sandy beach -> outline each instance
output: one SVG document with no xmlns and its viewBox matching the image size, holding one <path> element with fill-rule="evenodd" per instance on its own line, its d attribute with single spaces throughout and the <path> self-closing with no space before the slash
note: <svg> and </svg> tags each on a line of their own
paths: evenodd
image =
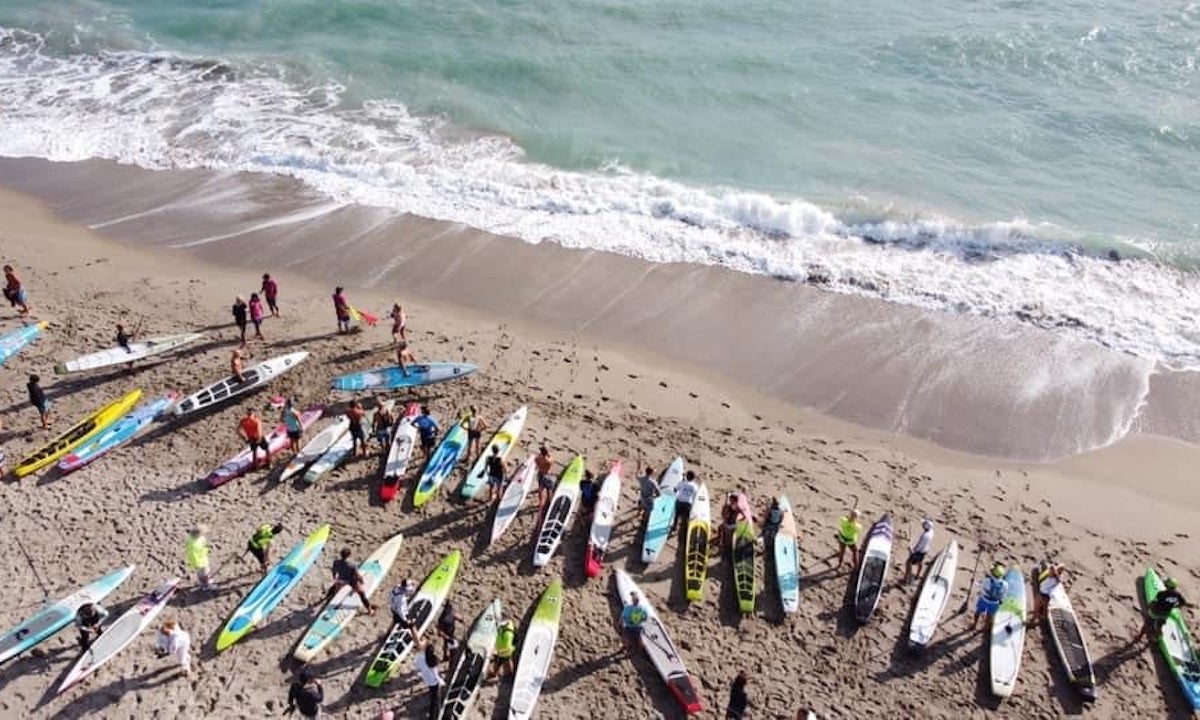
<svg viewBox="0 0 1200 720">
<path fill-rule="evenodd" d="M 760 512 L 770 496 L 785 492 L 796 508 L 802 569 L 800 610 L 784 617 L 771 581 L 761 582 L 755 617 L 739 619 L 727 558 L 713 557 L 704 602 L 687 606 L 675 538 L 656 566 L 640 565 L 634 474 L 626 473 L 610 566 L 628 568 L 658 609 L 705 696 L 705 717 L 721 716 L 733 675 L 748 670 L 754 718 L 790 718 L 805 703 L 823 717 L 1035 717 L 1156 718 L 1187 715 L 1183 698 L 1156 651 L 1127 644 L 1140 627 L 1138 580 L 1148 564 L 1180 579 L 1184 596 L 1200 597 L 1194 529 L 1200 517 L 1200 493 L 1189 475 L 1197 460 L 1192 377 L 1161 373 L 1134 358 L 1022 328 L 936 316 L 708 268 L 666 266 L 651 270 L 622 257 L 528 244 L 366 208 L 337 207 L 253 178 L 4 160 L 0 180 L 27 193 L 0 191 L 0 255 L 20 269 L 38 318 L 52 323 L 48 333 L 3 367 L 3 448 L 12 461 L 50 438 L 25 400 L 24 379 L 39 372 L 55 406 L 55 431 L 132 388 L 189 393 L 224 375 L 237 340 L 228 309 L 235 296 L 256 290 L 264 269 L 280 278 L 282 318 L 264 324 L 265 342 L 250 343 L 251 362 L 302 348 L 313 357 L 266 390 L 198 417 L 165 423 L 78 473 L 60 478 L 52 471 L 4 485 L 0 565 L 7 578 L 0 627 L 6 628 L 110 568 L 134 562 L 138 572 L 105 603 L 119 612 L 183 567 L 184 532 L 198 521 L 209 526 L 220 593 L 183 592 L 165 612 L 191 632 L 202 672 L 191 681 L 154 655 L 149 633 L 83 685 L 57 697 L 53 691 L 77 654 L 71 630 L 0 668 L 0 715 L 16 717 L 259 718 L 282 713 L 292 672 L 291 650 L 317 612 L 335 550 L 349 546 L 360 559 L 397 531 L 407 537 L 388 582 L 424 575 L 451 548 L 466 554 L 452 597 L 467 623 L 495 596 L 523 622 L 551 576 L 566 583 L 563 629 L 539 705 L 540 718 L 677 717 L 680 713 L 644 655 L 624 656 L 614 624 L 619 613 L 610 576 L 585 580 L 586 522 L 577 521 L 546 572 L 530 564 L 537 503 L 531 501 L 498 546 L 487 549 L 488 510 L 443 494 L 422 509 L 377 503 L 378 460 L 354 461 L 314 487 L 275 482 L 280 466 L 208 491 L 199 480 L 240 448 L 236 419 L 248 403 L 275 420 L 268 398 L 284 393 L 337 410 L 345 400 L 327 391 L 331 376 L 391 362 L 387 321 L 356 336 L 338 336 L 328 295 L 343 283 L 356 306 L 381 314 L 397 299 L 404 301 L 417 359 L 476 362 L 479 374 L 417 394 L 441 420 L 473 404 L 494 424 L 524 403 L 531 409 L 516 460 L 546 443 L 559 467 L 578 452 L 599 475 L 612 459 L 660 468 L 680 454 L 717 495 L 744 487 Z M 1071 596 L 1096 660 L 1100 701 L 1083 711 L 1040 628 L 1028 634 L 1016 694 L 1001 704 L 987 693 L 985 636 L 969 632 L 970 614 L 958 614 L 977 556 L 1027 569 L 1049 553 L 1071 569 Z M 916 585 L 902 588 L 896 564 L 875 618 L 859 629 L 844 602 L 851 574 L 832 568 L 836 520 L 856 501 L 867 522 L 889 511 L 897 522 L 897 562 L 927 516 L 939 523 L 935 549 L 954 537 L 965 547 L 954 595 L 930 651 L 914 658 L 906 652 L 906 629 Z M 333 523 L 333 539 L 313 571 L 263 625 L 232 649 L 216 656 L 214 636 L 257 576 L 241 549 L 257 524 L 277 518 L 286 526 L 275 557 L 324 521 Z M 359 618 L 314 664 L 332 717 L 423 716 L 425 689 L 408 669 L 379 692 L 365 688 L 361 676 L 387 628 L 384 615 Z M 110 345 L 117 321 L 150 335 L 203 330 L 205 341 L 134 370 L 54 377 L 53 364 Z M 509 683 L 487 684 L 471 717 L 502 717 Z M 765 333 L 755 319 L 796 311 L 794 334 Z M 14 311 L 1 310 L 0 331 L 18 326 Z M 904 351 L 878 353 L 881 337 Z"/>
</svg>

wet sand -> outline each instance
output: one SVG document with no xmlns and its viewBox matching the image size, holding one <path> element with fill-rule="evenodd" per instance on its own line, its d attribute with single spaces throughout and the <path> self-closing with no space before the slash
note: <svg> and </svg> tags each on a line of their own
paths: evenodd
<svg viewBox="0 0 1200 720">
<path fill-rule="evenodd" d="M 485 549 L 486 508 L 443 495 L 421 510 L 376 503 L 377 461 L 357 460 L 312 488 L 274 482 L 277 467 L 208 492 L 198 480 L 240 447 L 235 422 L 247 403 L 267 412 L 270 395 L 292 393 L 306 403 L 340 403 L 326 390 L 330 376 L 389 362 L 387 327 L 348 337 L 335 335 L 327 279 L 376 266 L 380 276 L 347 285 L 355 305 L 381 313 L 397 297 L 405 301 L 418 358 L 477 362 L 481 372 L 466 382 L 436 386 L 422 396 L 440 419 L 471 403 L 496 423 L 522 403 L 531 407 L 517 460 L 544 441 L 560 463 L 579 451 L 597 473 L 613 458 L 660 468 L 680 453 L 717 495 L 745 487 L 760 510 L 768 496 L 785 491 L 796 507 L 803 571 L 800 612 L 783 618 L 771 582 L 761 582 L 755 617 L 738 619 L 727 560 L 713 557 L 704 603 L 686 607 L 674 538 L 657 566 L 641 567 L 633 475 L 627 473 L 610 565 L 631 569 L 672 632 L 709 708 L 722 708 L 734 673 L 748 669 L 757 717 L 790 717 L 807 702 L 823 717 L 1057 717 L 1081 712 L 1039 630 L 1029 633 L 1016 695 L 1002 704 L 987 696 L 984 638 L 967 631 L 969 615 L 957 615 L 977 555 L 1025 567 L 1052 552 L 1074 571 L 1071 593 L 1098 664 L 1101 700 L 1087 715 L 1100 718 L 1159 717 L 1182 712 L 1182 698 L 1155 652 L 1125 644 L 1139 626 L 1138 574 L 1150 563 L 1181 579 L 1185 594 L 1195 595 L 1200 498 L 1186 473 L 1197 461 L 1194 446 L 1142 434 L 1101 451 L 1043 464 L 970 455 L 879 428 L 938 438 L 971 435 L 968 421 L 985 415 L 1000 437 L 994 450 L 1070 446 L 1047 425 L 1035 433 L 1014 407 L 1036 416 L 1091 408 L 1094 428 L 1123 417 L 1105 391 L 1133 402 L 1147 381 L 1134 362 L 1047 342 L 1040 359 L 1096 368 L 1070 392 L 1037 391 L 989 415 L 968 383 L 938 380 L 953 353 L 934 347 L 936 338 L 958 337 L 964 359 L 987 357 L 982 330 L 977 350 L 929 317 L 867 321 L 852 310 L 860 302 L 782 283 L 766 291 L 731 273 L 684 267 L 646 268 L 640 284 L 612 280 L 636 264 L 621 258 L 516 243 L 367 209 L 335 208 L 321 215 L 277 186 L 246 199 L 261 180 L 67 166 L 54 182 L 49 168 L 5 161 L 3 175 L 21 165 L 26 188 L 45 194 L 64 222 L 27 197 L 0 192 L 0 253 L 21 268 L 38 316 L 54 323 L 43 339 L 4 365 L 3 449 L 14 459 L 47 439 L 24 399 L 23 378 L 40 371 L 56 406 L 56 430 L 131 387 L 189 392 L 223 374 L 236 339 L 227 309 L 234 295 L 254 291 L 263 268 L 279 276 L 284 317 L 265 324 L 266 343 L 250 345 L 255 360 L 304 347 L 314 357 L 261 393 L 184 423 L 158 425 L 135 443 L 64 479 L 51 472 L 0 486 L 6 507 L 0 567 L 10 579 L 0 622 L 4 628 L 111 567 L 133 561 L 139 571 L 107 604 L 121 611 L 169 574 L 183 572 L 183 533 L 197 521 L 209 524 L 220 594 L 183 593 L 166 611 L 192 633 L 203 672 L 192 681 L 152 656 L 152 636 L 143 637 L 89 682 L 57 699 L 50 693 L 76 656 L 70 630 L 0 669 L 0 712 L 41 717 L 262 717 L 281 713 L 291 669 L 289 653 L 317 611 L 335 549 L 349 545 L 360 559 L 397 530 L 408 537 L 389 580 L 423 576 L 443 553 L 460 547 L 467 558 L 452 597 L 468 621 L 497 595 L 523 622 L 548 578 L 559 572 L 567 584 L 563 630 L 539 708 L 541 717 L 676 717 L 675 706 L 644 656 L 624 657 L 613 625 L 618 614 L 609 577 L 587 581 L 581 571 L 588 527 L 578 520 L 547 572 L 534 571 L 529 561 L 537 511 L 531 502 L 496 548 Z M 872 623 L 857 629 L 844 603 L 850 577 L 830 565 L 836 519 L 855 501 L 868 520 L 891 511 L 898 529 L 896 561 L 926 515 L 939 521 L 938 549 L 952 536 L 965 546 L 954 596 L 931 651 L 914 659 L 903 649 L 914 586 L 889 585 Z M 241 548 L 257 523 L 277 518 L 287 527 L 275 557 L 321 522 L 334 523 L 334 540 L 314 571 L 257 631 L 219 657 L 211 650 L 216 633 L 256 577 Z M 387 627 L 379 616 L 359 619 L 314 663 L 333 717 L 371 718 L 384 706 L 413 718 L 424 711 L 424 691 L 408 668 L 381 693 L 364 688 L 361 675 Z M 51 365 L 108 344 L 118 320 L 152 334 L 204 328 L 208 341 L 138 371 L 55 378 Z M 228 230 L 195 207 L 135 212 L 109 195 L 127 191 L 139 182 L 144 204 L 176 199 L 187 182 L 229 194 L 222 211 L 262 219 L 262 205 L 309 215 L 292 223 L 180 251 L 162 247 Z M 723 362 L 788 367 L 752 318 L 802 306 L 790 359 L 816 354 L 804 382 L 733 382 Z M 907 353 L 894 366 L 817 322 L 816 308 L 902 340 Z M 827 398 L 834 415 L 855 418 L 846 408 L 893 406 L 893 420 L 866 427 L 804 409 L 800 391 Z M 487 685 L 472 717 L 504 710 L 508 683 Z M 720 313 L 732 343 L 695 333 Z M 896 388 L 924 361 L 926 389 Z M 434 236 L 470 249 L 456 265 Z M 79 226 L 96 223 L 131 245 L 113 243 Z M 400 247 L 399 264 L 387 269 L 378 250 Z M 849 352 L 838 364 L 813 334 Z M 83 176 L 109 179 L 86 194 L 76 185 Z M 1016 371 L 991 358 L 991 375 Z M 701 288 L 720 289 L 718 308 Z M 0 330 L 17 324 L 5 309 Z"/>
</svg>

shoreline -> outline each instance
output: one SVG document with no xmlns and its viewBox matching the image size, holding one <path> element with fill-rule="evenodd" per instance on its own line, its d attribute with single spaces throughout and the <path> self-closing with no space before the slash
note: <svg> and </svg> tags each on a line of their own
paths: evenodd
<svg viewBox="0 0 1200 720">
<path fill-rule="evenodd" d="M 167 246 L 230 268 L 291 270 L 314 280 L 445 303 L 514 325 L 549 327 L 598 342 L 636 349 L 718 375 L 816 412 L 888 432 L 898 432 L 966 452 L 1021 461 L 1053 460 L 1108 446 L 1123 437 L 1142 432 L 1200 443 L 1200 373 L 1172 372 L 1140 359 L 1018 323 L 951 315 L 814 289 L 809 286 L 707 266 L 654 264 L 611 253 L 567 249 L 549 242 L 535 245 L 447 223 L 325 200 L 290 178 L 197 171 L 148 171 L 99 161 L 59 164 L 36 160 L 0 159 L 0 184 L 39 197 L 64 218 L 136 247 Z"/>
<path fill-rule="evenodd" d="M 415 292 L 405 294 L 418 358 L 478 362 L 481 371 L 465 382 L 434 386 L 427 397 L 439 418 L 474 403 L 496 422 L 521 403 L 532 411 L 519 455 L 547 442 L 559 463 L 582 451 L 593 470 L 615 457 L 658 468 L 680 453 L 718 495 L 747 486 L 757 509 L 768 495 L 786 492 L 796 508 L 802 562 L 801 607 L 796 616 L 780 617 L 768 583 L 760 583 L 759 615 L 739 622 L 726 559 L 713 557 L 703 604 L 682 603 L 677 540 L 668 543 L 665 561 L 646 569 L 633 561 L 638 541 L 634 482 L 627 472 L 609 566 L 632 568 L 678 644 L 709 708 L 721 708 L 736 670 L 753 672 L 752 698 L 766 717 L 789 717 L 802 702 L 814 705 L 820 717 L 1005 715 L 1049 717 L 1081 711 L 1037 631 L 1027 639 L 1018 694 L 1001 705 L 986 695 L 983 637 L 964 632 L 968 617 L 948 614 L 928 655 L 914 659 L 901 651 L 914 587 L 901 588 L 894 573 L 871 625 L 853 628 L 843 601 L 849 576 L 828 563 L 836 519 L 857 501 L 869 520 L 891 511 L 899 529 L 895 562 L 923 516 L 938 520 L 937 546 L 958 537 L 965 551 L 950 608 L 968 592 L 970 561 L 998 558 L 1022 569 L 1049 553 L 1069 563 L 1072 598 L 1103 677 L 1095 718 L 1154 718 L 1181 711 L 1179 692 L 1161 675 L 1161 662 L 1150 649 L 1122 650 L 1138 624 L 1137 574 L 1150 563 L 1196 587 L 1199 552 L 1189 535 L 1200 519 L 1200 492 L 1184 481 L 1198 454 L 1192 445 L 1142 434 L 1070 460 L 1033 464 L 971 455 L 802 410 L 771 387 L 748 388 L 646 349 L 585 339 L 550 322 L 511 322 Z M 528 551 L 537 509 L 527 505 L 497 549 L 480 548 L 482 507 L 441 496 L 422 511 L 373 503 L 378 468 L 371 462 L 354 462 L 315 488 L 280 485 L 261 472 L 208 492 L 197 488 L 199 479 L 242 446 L 235 434 L 237 407 L 265 407 L 269 394 L 299 394 L 304 402 L 332 402 L 328 377 L 388 362 L 387 327 L 349 338 L 335 335 L 325 279 L 306 280 L 303 271 L 326 255 L 269 268 L 281 281 L 284 318 L 266 323 L 267 344 L 250 346 L 256 360 L 303 347 L 314 356 L 263 392 L 183 424 L 163 426 L 66 479 L 49 475 L 1 485 L 7 535 L 23 538 L 38 575 L 13 548 L 0 555 L 0 568 L 13 579 L 0 627 L 15 625 L 47 590 L 54 597 L 112 565 L 135 561 L 140 570 L 107 604 L 122 610 L 166 573 L 181 572 L 184 530 L 195 522 L 208 522 L 222 592 L 211 598 L 185 592 L 168 610 L 191 634 L 204 673 L 192 682 L 178 679 L 150 657 L 148 637 L 141 638 L 86 685 L 58 698 L 45 694 L 76 654 L 69 632 L 0 669 L 0 711 L 66 719 L 89 713 L 189 717 L 258 717 L 279 713 L 290 675 L 286 657 L 316 610 L 332 551 L 265 624 L 229 652 L 212 655 L 211 639 L 257 574 L 236 559 L 250 531 L 265 517 L 285 518 L 284 548 L 323 521 L 336 526 L 332 548 L 350 545 L 359 559 L 397 530 L 407 536 L 389 583 L 428 572 L 434 558 L 457 546 L 468 558 L 453 594 L 460 612 L 469 619 L 496 594 L 521 618 L 553 573 L 562 573 L 568 587 L 563 631 L 539 709 L 543 717 L 588 717 L 599 702 L 621 710 L 620 717 L 674 716 L 674 706 L 644 656 L 621 657 L 610 584 L 581 578 L 587 525 L 577 520 L 547 574 L 532 571 Z M 270 253 L 245 259 L 247 269 L 230 268 L 158 246 L 118 244 L 48 212 L 68 207 L 67 218 L 104 198 L 80 196 L 59 206 L 0 190 L 0 252 L 20 266 L 40 316 L 55 323 L 50 332 L 0 369 L 7 381 L 4 449 L 15 458 L 42 442 L 18 379 L 41 371 L 59 414 L 56 430 L 135 383 L 153 394 L 169 388 L 189 392 L 223 374 L 235 340 L 227 312 L 232 295 L 253 289 Z M 361 687 L 361 673 L 384 629 L 361 617 L 313 667 L 326 686 L 328 711 L 335 717 L 370 718 L 385 704 L 407 717 L 422 712 L 424 691 L 406 670 L 381 695 Z M 148 335 L 177 328 L 206 328 L 210 343 L 135 372 L 52 379 L 51 364 L 108 344 L 114 322 L 141 317 Z M 349 290 L 352 303 L 371 310 L 390 301 L 391 290 Z M 507 686 L 487 685 L 479 708 L 501 707 Z M 161 218 L 142 229 L 178 237 L 186 231 Z M 479 253 L 492 260 L 492 238 L 477 238 Z M 547 299 L 546 313 L 573 311 Z M 163 179 L 158 201 L 174 192 Z"/>
</svg>

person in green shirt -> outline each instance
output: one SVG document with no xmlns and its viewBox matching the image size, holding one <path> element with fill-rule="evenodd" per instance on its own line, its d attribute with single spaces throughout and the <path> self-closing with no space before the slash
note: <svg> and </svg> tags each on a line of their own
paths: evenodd
<svg viewBox="0 0 1200 720">
<path fill-rule="evenodd" d="M 205 535 L 206 529 L 204 525 L 197 525 L 189 530 L 185 542 L 185 554 L 188 567 L 196 572 L 197 582 L 200 590 L 207 591 L 214 589 L 209 572 L 209 550 L 208 541 Z"/>
<path fill-rule="evenodd" d="M 266 576 L 268 568 L 270 546 L 277 535 L 283 531 L 282 523 L 273 525 L 267 523 L 260 526 L 254 533 L 248 542 L 247 549 L 259 562 L 262 575 Z"/>
<path fill-rule="evenodd" d="M 846 551 L 849 550 L 851 554 L 852 568 L 858 566 L 859 556 L 858 544 L 862 531 L 862 526 L 859 520 L 860 514 L 857 509 L 852 509 L 848 515 L 840 519 L 837 537 L 839 545 L 838 562 L 837 569 L 842 567 Z"/>
<path fill-rule="evenodd" d="M 513 657 L 515 653 L 516 624 L 512 619 L 506 619 L 498 628 L 494 651 L 493 662 L 489 677 L 494 678 L 502 674 L 512 675 L 514 671 Z"/>
</svg>

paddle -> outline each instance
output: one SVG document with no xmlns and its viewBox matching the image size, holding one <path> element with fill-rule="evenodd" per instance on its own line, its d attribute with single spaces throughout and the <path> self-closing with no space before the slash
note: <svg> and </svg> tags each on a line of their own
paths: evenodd
<svg viewBox="0 0 1200 720">
<path fill-rule="evenodd" d="M 38 583 L 44 595 L 44 602 L 48 602 L 50 595 L 46 586 L 37 570 L 34 562 L 21 541 L 19 536 L 13 535 L 21 552 L 25 558 L 30 569 Z"/>
<path fill-rule="evenodd" d="M 976 558 L 972 572 L 970 583 L 968 587 L 967 592 L 957 614 L 962 614 L 967 611 L 972 592 L 976 579 L 980 558 L 982 554 L 982 545 L 977 547 Z"/>
</svg>

